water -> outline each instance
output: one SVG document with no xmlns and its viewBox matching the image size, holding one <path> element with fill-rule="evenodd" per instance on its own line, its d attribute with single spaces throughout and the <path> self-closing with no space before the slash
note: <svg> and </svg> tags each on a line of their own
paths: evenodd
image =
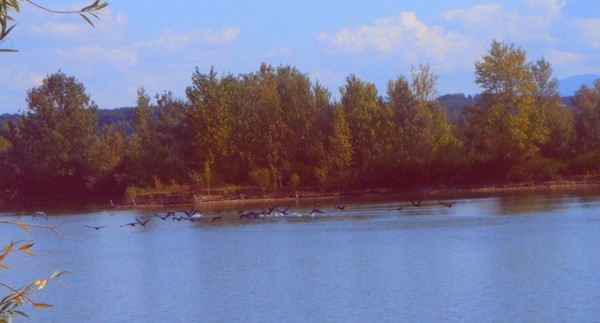
<svg viewBox="0 0 600 323">
<path fill-rule="evenodd" d="M 596 190 L 517 193 L 491 196 L 440 196 L 424 201 L 421 207 L 413 208 L 406 197 L 365 197 L 341 200 L 304 201 L 291 204 L 290 215 L 264 219 L 240 220 L 237 211 L 242 208 L 267 208 L 272 205 L 233 205 L 204 210 L 207 216 L 222 216 L 214 224 L 210 219 L 194 222 L 163 221 L 155 217 L 144 227 L 120 227 L 138 217 L 152 215 L 156 210 L 47 210 L 51 218 L 23 218 L 24 222 L 54 225 L 62 223 L 63 238 L 43 229 L 26 236 L 16 227 L 0 226 L 2 242 L 12 239 L 34 239 L 36 256 L 14 255 L 6 263 L 11 270 L 0 272 L 0 280 L 18 286 L 50 274 L 57 268 L 71 273 L 62 280 L 68 287 L 53 283 L 32 299 L 56 305 L 48 309 L 24 308 L 34 321 L 123 322 L 324 321 L 328 322 L 413 321 L 435 322 L 444 321 L 593 321 L 600 317 L 600 290 L 596 286 L 600 265 L 600 198 Z M 437 203 L 437 199 L 457 200 L 451 209 Z M 311 217 L 306 216 L 317 204 L 326 213 Z M 333 210 L 338 203 L 347 204 L 346 211 Z M 107 225 L 98 231 L 85 226 Z"/>
</svg>

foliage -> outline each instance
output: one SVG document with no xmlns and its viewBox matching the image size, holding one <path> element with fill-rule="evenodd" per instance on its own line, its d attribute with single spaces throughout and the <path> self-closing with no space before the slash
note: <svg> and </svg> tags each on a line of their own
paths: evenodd
<svg viewBox="0 0 600 323">
<path fill-rule="evenodd" d="M 389 146 L 386 141 L 389 137 L 387 136 L 386 111 L 380 102 L 374 83 L 364 82 L 354 75 L 350 75 L 346 80 L 345 86 L 340 89 L 341 97 L 341 105 L 347 120 L 350 131 L 350 144 L 352 148 L 352 158 L 351 165 L 355 176 L 366 182 L 370 182 L 375 175 L 376 171 L 374 166 L 386 155 L 386 150 Z"/>
<path fill-rule="evenodd" d="M 90 17 L 99 19 L 98 13 L 109 5 L 107 3 L 96 0 L 91 4 L 77 10 L 64 11 L 51 9 L 41 5 L 34 1 L 30 0 L 0 0 L 0 43 L 4 42 L 6 38 L 16 25 L 17 24 L 10 25 L 8 24 L 14 21 L 12 14 L 20 12 L 21 6 L 22 3 L 26 3 L 48 12 L 60 14 L 76 14 L 86 21 L 90 26 L 95 27 Z M 17 50 L 11 49 L 0 49 L 0 52 L 14 52 Z"/>
<path fill-rule="evenodd" d="M 97 118 L 97 107 L 85 92 L 85 87 L 73 77 L 68 77 L 60 71 L 43 80 L 43 84 L 28 91 L 27 102 L 27 112 L 16 126 L 10 127 L 6 133 L 12 145 L 9 154 L 15 165 L 19 165 L 17 171 L 29 175 L 22 178 L 22 186 L 24 190 L 37 192 L 43 194 L 57 189 L 47 185 L 50 181 L 61 188 L 65 194 L 88 189 L 93 190 L 96 182 L 110 170 L 117 163 L 109 156 L 120 152 L 103 150 L 109 148 L 118 148 L 118 138 L 100 137 Z M 113 136 L 108 130 L 106 136 Z"/>
<path fill-rule="evenodd" d="M 252 170 L 249 175 L 254 184 L 261 188 L 263 191 L 269 188 L 269 187 L 271 183 L 271 174 L 268 168 L 258 168 L 253 170 Z"/>
<path fill-rule="evenodd" d="M 473 109 L 469 109 L 470 117 L 469 131 L 473 151 L 478 155 L 487 160 L 507 164 L 514 163 L 532 156 L 539 152 L 539 146 L 548 140 L 548 132 L 541 109 L 536 108 L 534 97 L 534 74 L 532 70 L 532 64 L 527 61 L 526 52 L 512 44 L 494 41 L 489 52 L 482 60 L 475 63 L 476 73 L 476 81 L 483 89 L 480 102 Z"/>
<path fill-rule="evenodd" d="M 542 155 L 556 158 L 563 156 L 570 156 L 572 153 L 572 147 L 575 136 L 573 119 L 572 115 L 565 107 L 558 93 L 558 81 L 552 75 L 552 69 L 549 62 L 543 59 L 539 59 L 532 67 L 534 86 L 533 97 L 535 106 L 540 112 L 538 115 L 548 132 L 548 140 L 540 145 L 540 150 Z"/>
<path fill-rule="evenodd" d="M 554 159 L 548 158 L 538 158 L 540 157 L 528 160 L 516 165 L 509 171 L 509 179 L 519 182 L 537 180 L 551 180 L 555 179 L 560 175 L 564 175 L 566 172 L 566 164 Z"/>
<path fill-rule="evenodd" d="M 294 67 L 261 65 L 255 73 L 218 75 L 212 68 L 206 72 L 195 69 L 184 99 L 175 98 L 169 91 L 152 96 L 139 89 L 136 107 L 110 113 L 99 111 L 80 83 L 60 72 L 49 76 L 42 85 L 28 91 L 28 113 L 17 119 L 11 119 L 0 135 L 0 190 L 23 192 L 25 196 L 112 194 L 126 192 L 127 201 L 161 191 L 168 195 L 176 185 L 199 192 L 227 186 L 260 188 L 263 192 L 311 189 L 330 190 L 378 187 L 414 188 L 418 186 L 447 185 L 517 178 L 551 178 L 563 172 L 562 163 L 569 164 L 568 171 L 585 172 L 596 168 L 593 159 L 587 163 L 581 154 L 600 153 L 600 81 L 592 88 L 582 87 L 568 109 L 558 97 L 550 63 L 542 59 L 530 63 L 524 51 L 512 44 L 493 41 L 489 52 L 476 63 L 476 82 L 484 91 L 474 98 L 456 95 L 437 98 L 435 70 L 427 64 L 413 67 L 409 76 L 401 75 L 389 82 L 384 96 L 379 94 L 374 84 L 350 74 L 340 89 L 339 101 L 333 100 L 329 91 Z"/>
<path fill-rule="evenodd" d="M 573 111 L 575 122 L 576 141 L 579 149 L 584 152 L 591 152 L 600 150 L 600 80 L 596 80 L 593 87 L 591 88 L 584 86 L 578 91 L 573 99 L 574 106 Z"/>
<path fill-rule="evenodd" d="M 580 154 L 576 156 L 569 162 L 568 167 L 569 172 L 576 174 L 600 174 L 600 152 L 589 152 Z"/>
</svg>

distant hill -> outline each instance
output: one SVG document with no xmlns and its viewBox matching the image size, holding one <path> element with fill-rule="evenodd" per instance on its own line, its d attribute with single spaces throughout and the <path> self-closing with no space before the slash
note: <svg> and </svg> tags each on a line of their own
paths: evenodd
<svg viewBox="0 0 600 323">
<path fill-rule="evenodd" d="M 471 96 L 467 96 L 464 94 L 447 94 L 439 97 L 437 101 L 442 107 L 445 111 L 448 119 L 453 124 L 461 126 L 465 123 L 463 112 L 466 107 L 474 106 L 476 99 Z"/>
<path fill-rule="evenodd" d="M 594 74 L 586 74 L 584 75 L 578 75 L 563 79 L 559 80 L 558 89 L 560 96 L 565 97 L 573 96 L 576 91 L 583 85 L 592 86 L 595 80 L 600 79 L 600 75 Z"/>
<path fill-rule="evenodd" d="M 130 107 L 121 107 L 123 108 L 111 109 L 98 109 L 98 122 L 100 127 L 107 126 L 112 126 L 115 130 L 120 131 L 126 135 L 132 134 L 134 130 L 132 124 L 134 116 L 133 114 L 134 108 Z"/>
<path fill-rule="evenodd" d="M 112 126 L 115 130 L 120 131 L 127 135 L 133 133 L 133 127 L 132 125 L 134 108 L 128 107 L 122 107 L 124 108 L 110 109 L 98 109 L 98 122 L 100 127 L 107 125 L 108 126 Z M 0 114 L 0 133 L 9 122 L 16 122 L 23 116 L 19 114 Z"/>
<path fill-rule="evenodd" d="M 0 117 L 0 132 L 6 127 L 9 122 L 14 122 L 16 123 L 21 116 L 22 115 L 16 114 L 1 114 Z"/>
</svg>

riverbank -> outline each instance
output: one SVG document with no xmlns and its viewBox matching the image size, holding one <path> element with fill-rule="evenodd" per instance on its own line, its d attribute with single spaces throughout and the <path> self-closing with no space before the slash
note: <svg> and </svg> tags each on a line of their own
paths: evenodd
<svg viewBox="0 0 600 323">
<path fill-rule="evenodd" d="M 461 185 L 450 187 L 424 187 L 412 189 L 371 189 L 328 192 L 297 190 L 297 191 L 281 190 L 277 192 L 266 192 L 254 187 L 239 187 L 217 188 L 200 192 L 194 192 L 184 188 L 174 192 L 163 192 L 155 190 L 139 192 L 134 196 L 126 197 L 125 201 L 115 206 L 120 208 L 135 207 L 156 207 L 180 205 L 211 206 L 228 204 L 272 202 L 284 203 L 298 200 L 333 199 L 351 196 L 388 195 L 404 196 L 408 199 L 415 197 L 426 200 L 428 196 L 473 193 L 485 193 L 563 189 L 573 188 L 600 187 L 600 175 L 583 175 L 581 176 L 571 176 L 549 181 L 509 182 L 500 182 L 475 185 Z"/>
</svg>

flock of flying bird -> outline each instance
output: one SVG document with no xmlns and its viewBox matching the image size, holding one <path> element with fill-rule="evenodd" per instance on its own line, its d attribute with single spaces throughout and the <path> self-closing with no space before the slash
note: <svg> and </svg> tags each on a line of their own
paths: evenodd
<svg viewBox="0 0 600 323">
<path fill-rule="evenodd" d="M 164 214 L 155 213 L 154 216 L 145 216 L 135 217 L 135 222 L 130 222 L 119 226 L 122 227 L 134 227 L 138 226 L 145 227 L 152 218 L 158 218 L 164 221 L 168 220 L 181 222 L 182 221 L 210 221 L 211 224 L 223 220 L 222 216 L 203 215 L 199 210 L 193 208 L 189 211 L 182 211 L 179 214 L 174 211 L 170 211 Z M 261 210 L 239 211 L 237 213 L 237 220 L 242 221 L 257 219 L 263 219 L 271 217 L 291 216 L 289 205 L 285 208 L 278 208 L 279 204 L 270 208 Z M 295 216 L 306 216 L 313 217 L 326 212 L 319 208 L 314 208 L 307 214 L 294 213 Z M 447 207 L 452 207 L 456 202 L 437 201 L 437 203 Z M 109 225 L 96 226 L 89 225 L 85 227 L 95 230 L 101 230 Z M 346 205 L 336 205 L 333 211 L 346 211 Z M 421 207 L 422 200 L 417 201 L 409 200 L 413 207 Z M 32 217 L 41 216 L 48 218 L 44 212 L 36 212 Z M 403 207 L 393 209 L 397 211 L 403 211 Z M 116 206 L 110 201 L 111 206 Z M 234 215 L 231 219 L 236 219 Z"/>
<path fill-rule="evenodd" d="M 162 214 L 155 213 L 154 216 L 143 216 L 135 218 L 135 222 L 130 222 L 119 226 L 126 227 L 146 226 L 149 221 L 153 218 L 158 218 L 163 221 L 169 220 L 181 222 L 182 221 L 210 221 L 211 224 L 222 220 L 223 216 L 202 215 L 202 212 L 194 208 L 189 211 L 184 210 L 179 213 L 172 211 Z M 243 211 L 243 210 L 237 212 L 237 218 L 234 216 L 228 218 L 240 221 L 244 221 L 256 219 L 263 219 L 271 217 L 279 217 L 292 215 L 290 212 L 290 207 L 278 208 L 279 204 L 267 209 Z M 326 212 L 319 208 L 314 208 L 307 214 L 302 214 L 294 213 L 295 216 L 306 216 L 313 217 Z M 439 204 L 449 208 L 453 206 L 455 202 L 438 201 Z M 421 207 L 423 200 L 414 201 L 410 199 L 410 203 L 415 207 Z M 346 205 L 336 205 L 333 211 L 346 211 Z M 96 226 L 86 225 L 87 228 L 98 230 L 105 228 L 108 225 Z M 403 211 L 403 207 L 393 209 L 397 211 Z M 40 211 L 36 215 L 42 215 Z"/>
</svg>

